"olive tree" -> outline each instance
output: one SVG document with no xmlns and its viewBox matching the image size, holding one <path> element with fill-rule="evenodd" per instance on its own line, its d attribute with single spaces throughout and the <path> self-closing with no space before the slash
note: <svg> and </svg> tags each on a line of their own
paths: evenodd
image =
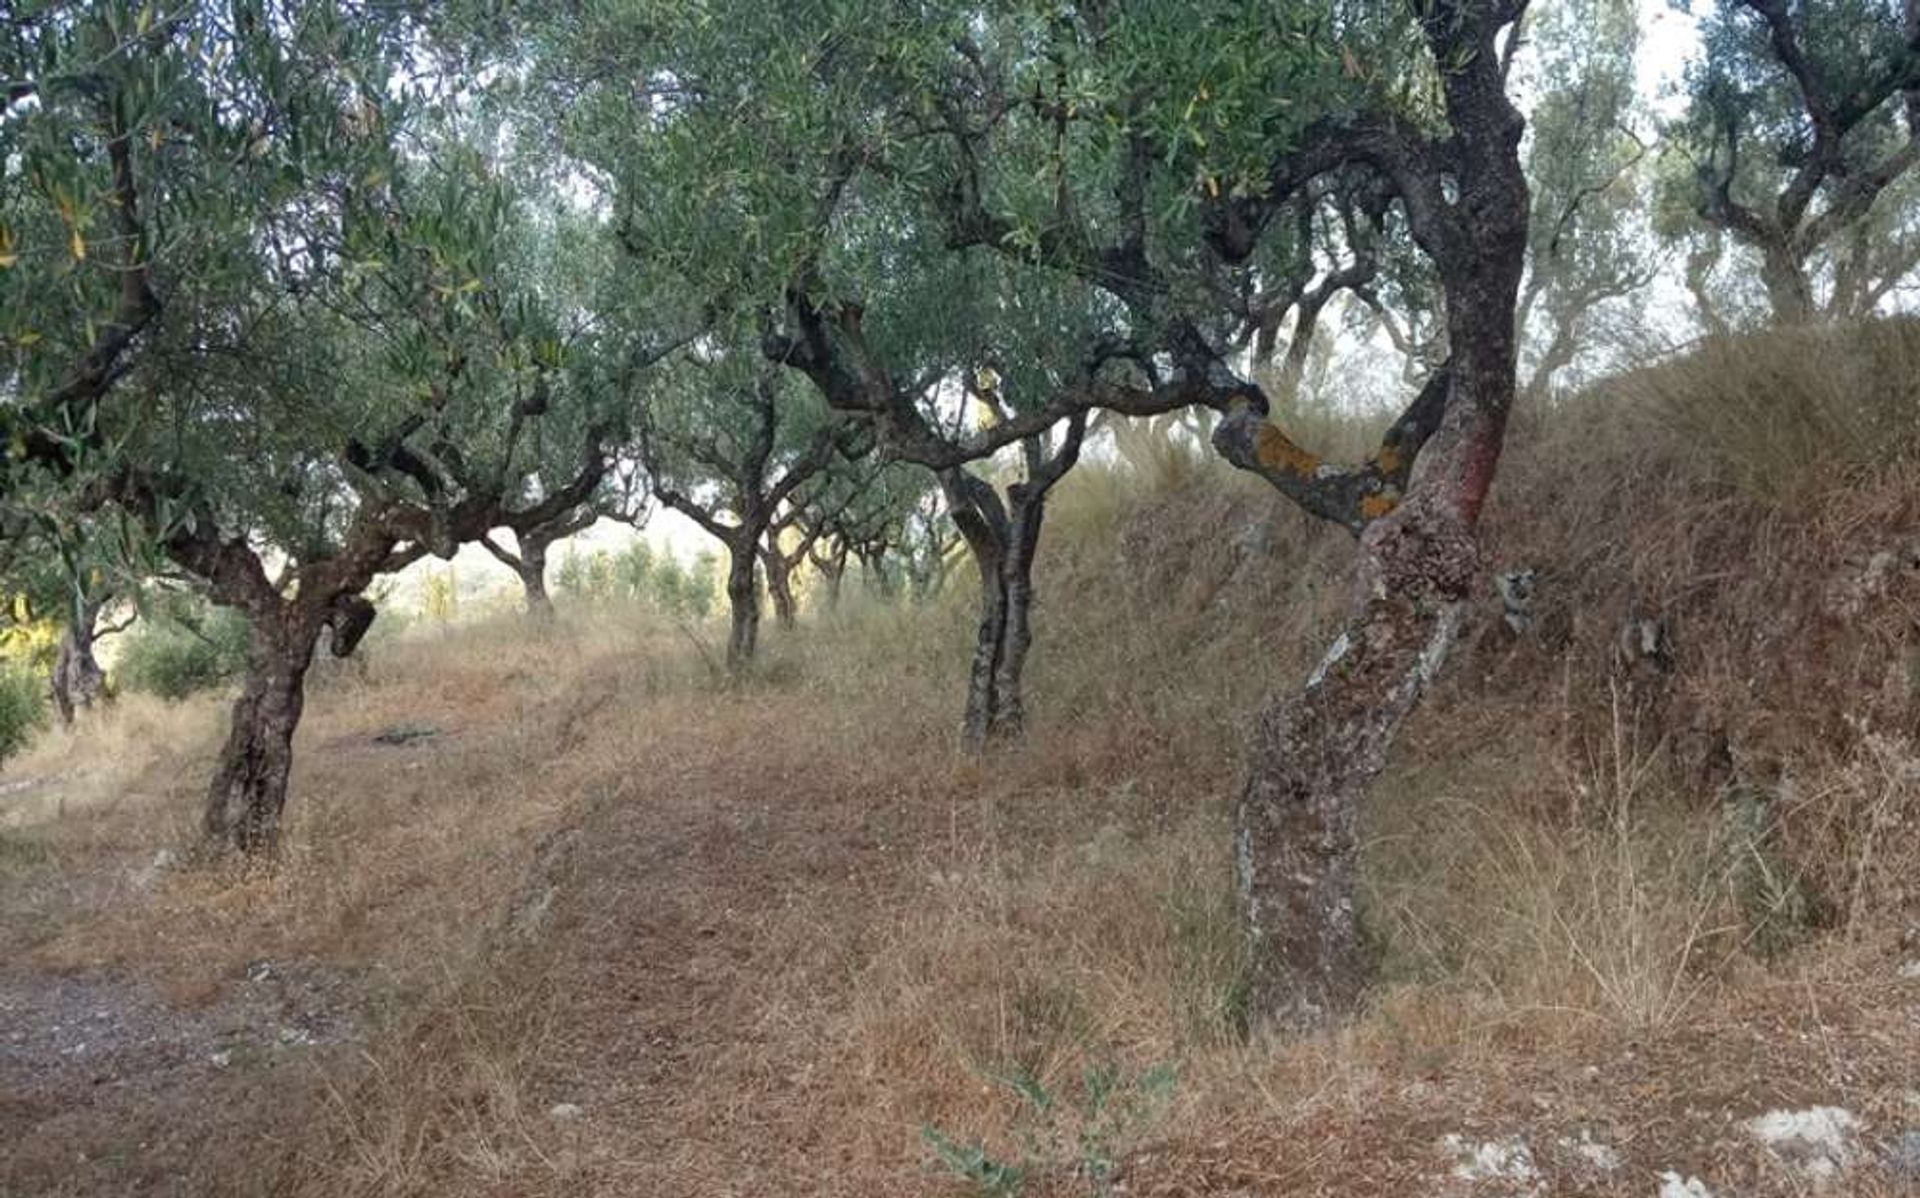
<svg viewBox="0 0 1920 1198">
<path fill-rule="evenodd" d="M 1599 309 L 1647 287 L 1661 264 L 1651 232 L 1637 217 L 1644 207 L 1643 174 L 1651 148 L 1632 128 L 1636 118 L 1635 64 L 1639 33 L 1635 8 L 1622 0 L 1551 0 L 1530 13 L 1526 67 L 1538 94 L 1529 113 L 1529 136 L 1524 150 L 1533 199 L 1527 262 L 1517 319 L 1523 337 L 1524 395 L 1536 400 L 1548 394 L 1556 377 L 1576 361 Z"/>
<path fill-rule="evenodd" d="M 477 158 L 448 142 L 432 168 L 403 164 L 386 186 L 342 208 L 337 225 L 315 232 L 298 283 L 243 303 L 222 296 L 201 310 L 192 352 L 148 362 L 128 383 L 142 403 L 108 426 L 123 454 L 101 483 L 104 493 L 149 524 L 169 557 L 204 582 L 213 600 L 245 614 L 251 637 L 245 676 L 208 798 L 204 826 L 210 841 L 253 852 L 277 841 L 308 667 L 323 639 L 336 656 L 351 652 L 375 615 L 363 593 L 375 578 L 431 553 L 445 557 L 501 524 L 539 524 L 582 505 L 598 487 L 621 431 L 622 408 L 593 370 L 570 357 L 559 328 L 536 294 L 508 282 L 530 265 L 514 260 L 514 204 Z M 554 439 L 570 428 L 563 474 L 535 447 L 549 421 Z"/>
<path fill-rule="evenodd" d="M 1045 10 L 1016 4 L 716 3 L 690 10 L 633 0 L 588 0 L 551 24 L 552 86 L 566 94 L 569 143 L 604 179 L 633 245 L 650 259 L 670 254 L 701 296 L 766 325 L 765 354 L 809 379 L 829 407 L 864 420 L 883 453 L 943 471 L 1048 432 L 1093 408 L 1146 416 L 1199 405 L 1217 414 L 1212 443 L 1227 460 L 1357 538 L 1355 580 L 1344 626 L 1312 675 L 1260 718 L 1235 810 L 1234 855 L 1256 1017 L 1304 1026 L 1350 1008 L 1367 977 L 1355 908 L 1358 805 L 1401 725 L 1446 658 L 1479 575 L 1478 523 L 1493 481 L 1516 388 L 1516 304 L 1528 246 L 1529 192 L 1519 153 L 1524 122 L 1506 94 L 1524 0 L 1437 0 L 1417 6 L 1106 3 Z M 1396 245 L 1419 257 L 1445 347 L 1366 461 L 1328 462 L 1286 434 L 1267 389 L 1240 368 L 1249 328 L 1284 321 L 1302 215 L 1355 266 L 1369 245 Z M 1074 296 L 1070 310 L 1092 314 L 1038 362 L 1056 385 L 1018 391 L 1006 418 L 953 434 L 935 421 L 941 384 L 960 386 L 994 342 L 995 305 L 956 303 L 952 292 L 899 284 L 957 264 Z"/>
<path fill-rule="evenodd" d="M 782 510 L 809 481 L 822 474 L 842 452 L 856 450 L 852 427 L 833 416 L 780 368 L 765 362 L 751 344 L 743 348 L 696 347 L 659 371 L 646 393 L 639 440 L 640 454 L 657 500 L 685 515 L 724 546 L 728 556 L 726 586 L 730 623 L 726 660 L 729 671 L 742 672 L 755 657 L 761 611 L 758 572 L 765 539 Z"/>
<path fill-rule="evenodd" d="M 121 550 L 134 542 L 111 514 L 90 513 L 42 501 L 29 507 L 15 507 L 6 513 L 4 538 L 0 538 L 0 578 L 11 603 L 20 608 L 28 622 L 52 619 L 60 629 L 47 670 L 53 709 L 62 726 L 72 726 L 81 710 L 92 707 L 106 696 L 107 675 L 95 652 L 100 639 L 126 630 L 136 615 L 144 580 L 139 567 Z M 117 619 L 103 623 L 109 612 L 117 609 Z"/>
<path fill-rule="evenodd" d="M 1761 279 L 1773 318 L 1790 324 L 1869 311 L 1911 269 L 1916 251 L 1911 240 L 1884 238 L 1897 219 L 1891 212 L 1920 161 L 1920 5 L 1910 0 L 1730 0 L 1713 8 L 1703 21 L 1704 53 L 1687 75 L 1689 108 L 1669 134 L 1692 169 L 1672 180 L 1686 196 L 1695 224 L 1671 223 L 1669 229 L 1699 237 L 1692 273 L 1702 278 L 1711 270 L 1723 237 L 1759 257 Z M 1877 221 L 1883 238 L 1877 244 L 1870 231 Z"/>
</svg>

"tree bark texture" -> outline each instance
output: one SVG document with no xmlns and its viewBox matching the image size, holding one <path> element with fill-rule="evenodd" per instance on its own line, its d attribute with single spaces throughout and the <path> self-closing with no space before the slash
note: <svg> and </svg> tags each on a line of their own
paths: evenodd
<svg viewBox="0 0 1920 1198">
<path fill-rule="evenodd" d="M 1023 444 L 1027 462 L 1027 480 L 1008 486 L 1004 502 L 990 484 L 955 467 L 938 473 L 949 511 L 975 562 L 980 580 L 979 618 L 962 722 L 962 742 L 977 751 L 991 742 L 1018 740 L 1025 733 L 1024 668 L 1032 643 L 1033 566 L 1040 540 L 1048 491 L 1075 463 L 1085 434 L 1086 416 L 1084 412 L 1069 420 L 1064 441 L 1050 459 L 1045 452 L 1044 438 L 1032 438 Z"/>
<path fill-rule="evenodd" d="M 95 657 L 96 624 L 100 609 L 97 603 L 81 602 L 76 604 L 75 616 L 63 631 L 52 673 L 50 689 L 58 718 L 63 726 L 72 726 L 78 708 L 91 707 L 105 692 L 105 673 Z"/>
<path fill-rule="evenodd" d="M 1354 1007 L 1367 976 L 1355 905 L 1358 803 L 1385 764 L 1394 735 L 1440 667 L 1455 637 L 1478 559 L 1472 538 L 1461 530 L 1421 525 L 1404 517 L 1370 527 L 1362 545 L 1364 582 L 1342 631 L 1304 688 L 1261 713 L 1252 740 L 1245 783 L 1234 811 L 1236 877 L 1250 953 L 1249 1010 L 1286 1027 L 1309 1028 Z"/>
<path fill-rule="evenodd" d="M 1415 236 L 1434 262 L 1444 290 L 1449 357 L 1437 421 L 1415 420 L 1424 434 L 1381 450 L 1411 461 L 1403 492 L 1378 491 L 1354 501 L 1360 544 L 1354 586 L 1342 630 L 1304 687 L 1269 707 L 1257 720 L 1244 783 L 1234 809 L 1234 855 L 1238 897 L 1248 949 L 1248 1018 L 1291 1029 L 1316 1028 L 1354 1008 L 1369 977 L 1356 908 L 1359 807 L 1369 785 L 1384 767 L 1393 739 L 1447 658 L 1479 573 L 1478 520 L 1495 472 L 1515 391 L 1515 314 L 1525 254 L 1528 194 L 1517 151 L 1522 121 L 1505 96 L 1487 26 L 1459 45 L 1466 25 L 1428 24 L 1438 59 L 1464 63 L 1443 77 L 1454 136 L 1446 153 L 1459 189 L 1456 203 L 1445 203 L 1445 178 L 1410 181 L 1407 206 Z M 1416 398 L 1408 415 L 1434 406 Z"/>
<path fill-rule="evenodd" d="M 350 654 L 371 623 L 374 608 L 358 595 L 343 595 L 324 605 L 315 600 L 278 600 L 249 607 L 250 637 L 246 675 L 232 711 L 230 729 L 208 792 L 202 828 L 209 843 L 253 855 L 270 852 L 277 846 L 293 760 L 292 742 L 304 709 L 304 681 L 323 630 L 332 630 L 331 653 L 340 658 Z"/>
<path fill-rule="evenodd" d="M 729 542 L 729 569 L 726 588 L 730 615 L 730 629 L 726 658 L 727 669 L 737 675 L 749 666 L 756 653 L 758 632 L 761 615 L 756 575 L 757 537 L 743 532 Z"/>
<path fill-rule="evenodd" d="M 521 565 L 516 571 L 523 587 L 526 612 L 530 619 L 537 623 L 551 623 L 555 617 L 555 610 L 546 584 L 547 544 L 523 541 L 520 555 Z"/>
<path fill-rule="evenodd" d="M 784 630 L 791 630 L 796 626 L 797 604 L 792 587 L 792 568 L 784 552 L 775 544 L 763 553 L 763 562 L 767 579 L 767 589 L 778 625 Z"/>
<path fill-rule="evenodd" d="M 1813 321 L 1816 314 L 1814 295 L 1805 260 L 1786 245 L 1769 244 L 1762 247 L 1763 258 L 1761 276 L 1775 320 L 1786 325 L 1804 325 Z"/>
</svg>

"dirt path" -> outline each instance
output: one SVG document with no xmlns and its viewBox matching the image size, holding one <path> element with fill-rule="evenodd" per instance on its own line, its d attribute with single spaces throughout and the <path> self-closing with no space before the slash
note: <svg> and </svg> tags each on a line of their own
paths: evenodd
<svg viewBox="0 0 1920 1198">
<path fill-rule="evenodd" d="M 728 721 L 723 738 L 684 737 L 657 742 L 648 771 L 579 828 L 557 882 L 548 931 L 532 956 L 551 996 L 553 1035 L 539 1054 L 535 1080 L 541 1110 L 564 1104 L 580 1108 L 571 1141 L 587 1146 L 562 1190 L 582 1194 L 780 1195 L 877 1192 L 865 1161 L 860 1181 L 835 1175 L 855 1163 L 832 1157 L 850 1141 L 834 1126 L 830 1050 L 804 1033 L 847 994 L 849 964 L 867 925 L 886 916 L 906 858 L 933 822 L 908 793 L 861 778 L 862 789 L 809 755 L 803 737 L 770 709 L 747 709 Z M 913 1193 L 930 1179 L 923 1166 L 910 1164 L 886 1182 L 886 1193 Z M 898 1148 L 912 1150 L 914 1129 L 903 1127 Z M 832 927 L 831 941 L 808 933 Z"/>
<path fill-rule="evenodd" d="M 169 997 L 144 981 L 107 970 L 63 976 L 0 963 L 0 1192 L 3 1196 L 104 1194 L 197 1195 L 209 1192 L 237 1151 L 281 1122 L 291 1105 L 312 1100 L 322 1070 L 349 1057 L 359 1033 L 346 1009 L 345 984 L 319 970 L 260 963 L 240 982 L 211 1001 L 192 1003 Z"/>
</svg>

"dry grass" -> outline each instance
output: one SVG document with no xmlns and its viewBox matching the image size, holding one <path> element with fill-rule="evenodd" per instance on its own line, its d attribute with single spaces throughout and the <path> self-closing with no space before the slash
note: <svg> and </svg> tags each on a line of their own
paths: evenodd
<svg viewBox="0 0 1920 1198">
<path fill-rule="evenodd" d="M 864 604 L 772 643 L 753 686 L 719 689 L 682 632 L 613 613 L 536 638 L 509 620 L 400 639 L 317 684 L 302 742 L 285 862 L 255 878 L 183 872 L 139 891 L 129 873 L 188 828 L 219 720 L 212 703 L 168 709 L 127 702 L 74 742 L 45 741 L 17 768 L 70 776 L 0 840 L 7 911 L 36 910 L 35 967 L 125 970 L 214 1002 L 251 960 L 311 960 L 349 981 L 365 1040 L 306 1079 L 277 1146 L 256 1147 L 234 1166 L 233 1189 L 294 1195 L 952 1193 L 922 1129 L 1026 1168 L 1028 1193 L 1097 1193 L 1103 1169 L 1126 1169 L 1133 1193 L 1403 1193 L 1434 1176 L 1438 1135 L 1528 1133 L 1540 1147 L 1585 1128 L 1626 1147 L 1636 1194 L 1664 1167 L 1742 1176 L 1721 1118 L 1756 1105 L 1838 1100 L 1883 1127 L 1920 1071 L 1888 952 L 1914 918 L 1920 698 L 1909 674 L 1920 580 L 1903 567 L 1855 587 L 1876 554 L 1920 526 L 1920 478 L 1889 414 L 1912 413 L 1913 329 L 1887 325 L 1838 350 L 1756 342 L 1644 373 L 1519 427 L 1488 535 L 1494 563 L 1541 569 L 1543 638 L 1514 644 L 1497 633 L 1494 604 L 1403 742 L 1366 815 L 1365 912 L 1384 978 L 1368 1012 L 1333 1036 L 1291 1044 L 1241 1038 L 1224 829 L 1243 723 L 1267 694 L 1295 684 L 1339 611 L 1349 544 L 1183 444 L 1069 477 L 1049 514 L 1032 682 L 1036 729 L 1025 750 L 983 764 L 955 751 L 971 579 L 922 608 Z M 1768 958 L 1736 879 L 1756 853 L 1813 897 L 1817 915 Z M 1670 676 L 1621 671 L 1611 649 L 1629 612 L 1668 620 L 1677 650 Z M 1707 416 L 1758 395 L 1824 422 L 1783 431 Z M 1768 793 L 1762 832 L 1734 838 L 1720 796 L 1731 778 Z M 440 729 L 410 749 L 372 745 L 371 734 L 400 723 Z M 1790 1185 L 1756 1174 L 1745 1193 Z"/>
</svg>

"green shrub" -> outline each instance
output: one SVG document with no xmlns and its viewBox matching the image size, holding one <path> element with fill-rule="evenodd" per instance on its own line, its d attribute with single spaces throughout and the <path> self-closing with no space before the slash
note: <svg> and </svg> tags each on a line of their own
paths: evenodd
<svg viewBox="0 0 1920 1198">
<path fill-rule="evenodd" d="M 167 700 L 177 700 L 214 687 L 239 674 L 245 667 L 248 634 L 243 616 L 225 609 L 210 609 L 190 619 L 160 619 L 150 623 L 144 622 L 126 637 L 116 671 L 119 684 L 125 689 L 150 693 Z"/>
<path fill-rule="evenodd" d="M 48 721 L 48 700 L 45 681 L 37 672 L 15 664 L 0 665 L 0 763 L 11 757 L 27 744 L 35 731 L 45 727 Z"/>
<path fill-rule="evenodd" d="M 1016 1093 L 1024 1104 L 1015 1129 L 1025 1149 L 1021 1161 L 994 1158 L 982 1144 L 955 1139 L 937 1127 L 922 1125 L 922 1136 L 941 1165 L 985 1198 L 1018 1198 L 1031 1176 L 1068 1171 L 1086 1181 L 1089 1193 L 1100 1198 L 1119 1193 L 1113 1179 L 1125 1146 L 1165 1112 L 1177 1079 L 1171 1067 L 1161 1065 L 1137 1074 L 1109 1062 L 1087 1066 L 1077 1085 L 1047 1086 L 1030 1073 L 1021 1072 L 993 1078 Z"/>
</svg>

